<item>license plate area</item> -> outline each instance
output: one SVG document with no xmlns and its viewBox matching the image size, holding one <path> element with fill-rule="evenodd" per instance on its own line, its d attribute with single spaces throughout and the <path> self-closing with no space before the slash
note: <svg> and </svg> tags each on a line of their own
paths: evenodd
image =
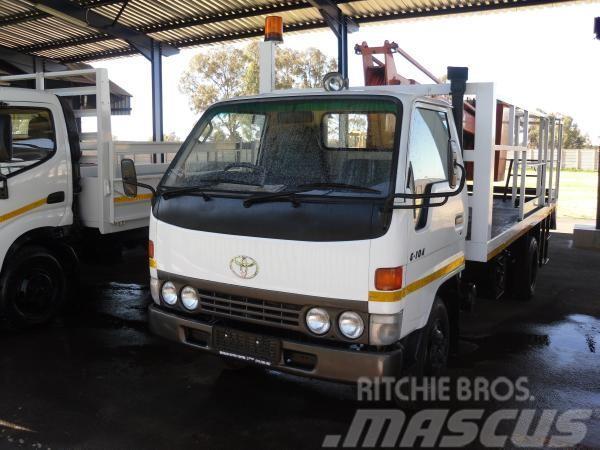
<svg viewBox="0 0 600 450">
<path fill-rule="evenodd" d="M 281 343 L 279 339 L 218 326 L 217 326 L 213 328 L 213 348 L 221 355 L 231 357 L 240 360 L 267 366 L 271 366 L 280 362 L 281 347 Z"/>
</svg>

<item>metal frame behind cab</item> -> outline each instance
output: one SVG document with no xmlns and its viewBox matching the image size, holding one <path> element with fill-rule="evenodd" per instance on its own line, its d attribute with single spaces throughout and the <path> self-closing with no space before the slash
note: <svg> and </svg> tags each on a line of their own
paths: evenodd
<svg viewBox="0 0 600 450">
<path fill-rule="evenodd" d="M 560 178 L 562 127 L 560 120 L 548 117 L 539 113 L 531 113 L 526 109 L 503 100 L 502 103 L 510 107 L 509 125 L 511 131 L 508 145 L 496 145 L 496 107 L 499 100 L 493 83 L 467 83 L 465 95 L 476 99 L 476 117 L 474 150 L 463 151 L 463 161 L 473 163 L 473 189 L 468 198 L 468 206 L 471 212 L 470 235 L 466 242 L 466 259 L 472 261 L 487 262 L 497 251 L 510 243 L 523 232 L 538 224 L 552 212 L 558 199 L 558 187 Z M 513 188 L 511 194 L 512 205 L 518 212 L 518 220 L 505 231 L 496 236 L 492 236 L 492 226 L 494 191 L 494 163 L 496 151 L 512 153 L 515 161 L 513 165 Z M 389 86 L 385 87 L 397 92 L 423 96 L 450 96 L 450 84 L 429 84 L 427 85 Z M 529 130 L 534 116 L 540 127 L 538 153 L 536 162 L 528 161 Z M 526 198 L 526 173 L 528 168 L 537 167 L 537 177 L 535 196 Z"/>
</svg>

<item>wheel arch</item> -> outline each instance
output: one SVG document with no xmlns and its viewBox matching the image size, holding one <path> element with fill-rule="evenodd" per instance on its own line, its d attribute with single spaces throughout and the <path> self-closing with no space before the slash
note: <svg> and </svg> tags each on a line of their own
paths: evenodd
<svg viewBox="0 0 600 450">
<path fill-rule="evenodd" d="M 79 276 L 79 259 L 77 253 L 71 244 L 65 241 L 64 236 L 64 230 L 51 227 L 45 227 L 28 231 L 17 238 L 10 246 L 4 258 L 1 273 L 4 274 L 6 270 L 8 262 L 23 248 L 30 245 L 35 245 L 44 248 L 57 258 L 69 276 Z"/>
</svg>

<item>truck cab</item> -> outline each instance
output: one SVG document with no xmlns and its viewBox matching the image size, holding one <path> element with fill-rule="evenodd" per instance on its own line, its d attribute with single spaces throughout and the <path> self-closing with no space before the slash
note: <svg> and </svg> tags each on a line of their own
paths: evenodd
<svg viewBox="0 0 600 450">
<path fill-rule="evenodd" d="M 150 220 L 151 328 L 157 335 L 230 358 L 302 375 L 351 382 L 362 376 L 397 375 L 407 366 L 417 362 L 425 373 L 437 373 L 446 364 L 450 347 L 450 331 L 456 305 L 457 276 L 464 268 L 468 215 L 467 192 L 459 139 L 449 103 L 426 95 L 386 88 L 352 88 L 341 92 L 307 91 L 270 94 L 218 103 L 207 110 L 186 140 L 158 186 Z"/>
<path fill-rule="evenodd" d="M 80 259 L 86 248 L 102 248 L 110 238 L 109 247 L 118 251 L 122 243 L 136 239 L 145 243 L 151 192 L 163 174 L 167 164 L 153 163 L 152 155 L 174 153 L 179 144 L 115 142 L 111 133 L 111 94 L 107 71 L 103 69 L 83 69 L 71 71 L 4 76 L 0 78 L 3 83 L 30 83 L 31 88 L 0 86 L 0 314 L 17 326 L 34 326 L 48 322 L 61 310 L 80 271 Z M 134 198 L 128 198 L 121 190 L 120 160 L 125 156 L 136 158 L 137 169 L 151 189 Z M 83 134 L 80 124 L 83 117 L 96 119 L 95 131 Z M 59 80 L 64 83 L 59 87 L 51 87 Z M 80 81 L 83 77 L 87 84 L 81 85 Z M 141 238 L 134 235 L 141 231 Z"/>
</svg>

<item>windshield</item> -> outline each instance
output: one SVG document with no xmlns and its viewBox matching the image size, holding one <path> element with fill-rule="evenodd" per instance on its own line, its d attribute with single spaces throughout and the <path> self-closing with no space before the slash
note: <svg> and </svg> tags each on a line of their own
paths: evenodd
<svg viewBox="0 0 600 450">
<path fill-rule="evenodd" d="M 196 127 L 176 157 L 162 182 L 162 188 L 201 187 L 209 190 L 248 193 L 276 193 L 315 184 L 315 191 L 327 191 L 330 195 L 353 196 L 386 196 L 390 190 L 396 137 L 398 105 L 392 100 L 358 98 L 338 99 L 332 100 L 323 99 L 309 100 L 303 99 L 224 104 L 209 110 Z"/>
</svg>

